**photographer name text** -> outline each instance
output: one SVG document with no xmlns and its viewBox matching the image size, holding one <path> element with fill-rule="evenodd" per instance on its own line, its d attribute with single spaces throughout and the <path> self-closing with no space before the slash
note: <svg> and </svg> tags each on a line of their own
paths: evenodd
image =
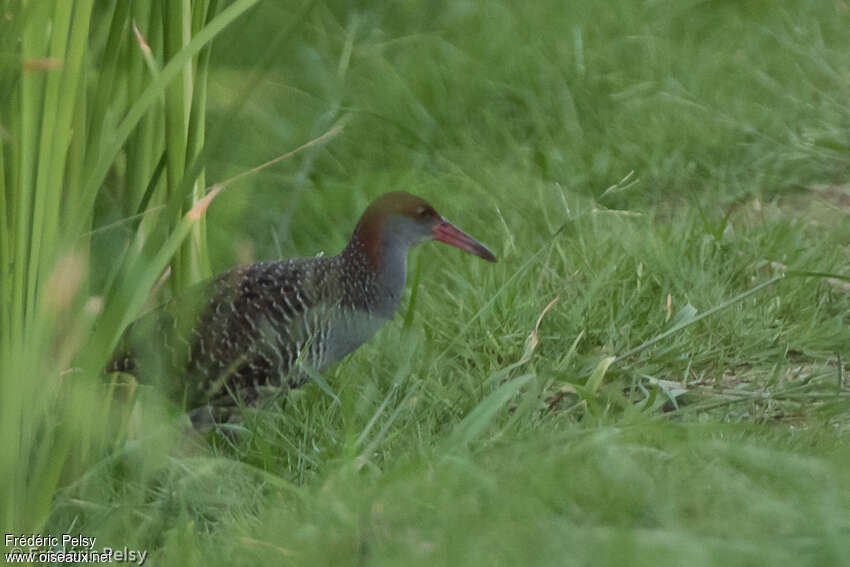
<svg viewBox="0 0 850 567">
<path fill-rule="evenodd" d="M 71 562 L 96 563 L 132 563 L 143 566 L 147 558 L 148 554 L 147 550 L 137 550 L 126 547 L 120 548 L 114 548 L 106 547 L 100 550 L 95 550 L 97 538 L 78 534 L 45 535 L 39 534 L 15 534 L 5 533 L 4 542 L 7 551 L 4 555 L 4 559 L 9 563 L 56 562 L 60 563 Z"/>
</svg>

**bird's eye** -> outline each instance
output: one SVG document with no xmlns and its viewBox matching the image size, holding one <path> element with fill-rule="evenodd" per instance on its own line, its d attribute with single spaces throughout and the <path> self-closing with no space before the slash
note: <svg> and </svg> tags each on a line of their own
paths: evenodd
<svg viewBox="0 0 850 567">
<path fill-rule="evenodd" d="M 430 215 L 429 214 L 429 209 L 426 207 L 422 206 L 418 208 L 417 209 L 416 213 L 419 218 L 425 218 Z"/>
</svg>

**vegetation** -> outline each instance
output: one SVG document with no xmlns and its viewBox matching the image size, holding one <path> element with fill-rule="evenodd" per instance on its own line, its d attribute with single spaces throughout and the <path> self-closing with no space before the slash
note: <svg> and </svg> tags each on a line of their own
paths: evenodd
<svg viewBox="0 0 850 567">
<path fill-rule="evenodd" d="M 103 547 L 147 549 L 149 564 L 601 565 L 843 565 L 850 554 L 850 401 L 850 269 L 850 136 L 850 7 L 839 1 L 486 2 L 326 3 L 186 2 L 5 2 L 0 19 L 0 420 L 0 515 L 6 533 L 83 533 Z M 371 198 L 397 188 L 415 192 L 498 253 L 494 266 L 433 243 L 414 250 L 402 313 L 369 343 L 324 374 L 338 401 L 314 384 L 292 393 L 284 403 L 246 411 L 242 424 L 203 437 L 190 432 L 169 401 L 144 384 L 130 395 L 100 373 L 124 327 L 145 308 L 200 278 L 244 261 L 338 251 Z M 329 132 L 324 138 L 255 173 L 234 178 Z"/>
</svg>

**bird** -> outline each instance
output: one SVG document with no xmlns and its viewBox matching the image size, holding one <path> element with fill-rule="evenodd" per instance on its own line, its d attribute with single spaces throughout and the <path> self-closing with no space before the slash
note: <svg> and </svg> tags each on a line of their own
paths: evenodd
<svg viewBox="0 0 850 567">
<path fill-rule="evenodd" d="M 186 292 L 137 320 L 129 328 L 109 370 L 131 373 L 142 381 L 158 381 L 165 393 L 202 422 L 226 420 L 238 406 L 255 405 L 265 392 L 286 392 L 308 383 L 313 369 L 318 372 L 353 352 L 372 337 L 397 312 L 405 285 L 408 249 L 431 240 L 448 244 L 489 262 L 498 261 L 492 252 L 484 245 L 446 220 L 424 199 L 403 191 L 394 191 L 376 198 L 363 212 L 346 246 L 336 255 L 265 261 L 233 268 L 190 288 Z"/>
</svg>

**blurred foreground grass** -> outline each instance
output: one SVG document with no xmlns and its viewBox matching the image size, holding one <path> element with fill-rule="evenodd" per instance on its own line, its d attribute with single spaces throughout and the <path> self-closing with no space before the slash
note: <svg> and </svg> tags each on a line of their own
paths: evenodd
<svg viewBox="0 0 850 567">
<path fill-rule="evenodd" d="M 286 405 L 249 412 L 235 441 L 226 435 L 193 440 L 151 391 L 143 393 L 132 435 L 82 459 L 54 496 L 46 531 L 96 534 L 100 544 L 150 549 L 151 564 L 754 565 L 844 565 L 850 555 L 850 455 L 847 444 L 850 293 L 846 280 L 789 277 L 611 366 L 599 365 L 787 270 L 847 274 L 850 261 L 850 110 L 850 9 L 845 2 L 740 2 L 441 2 L 384 4 L 315 3 L 309 11 L 264 3 L 216 40 L 210 72 L 208 122 L 227 125 L 227 141 L 212 148 L 206 179 L 223 180 L 316 137 L 346 117 L 344 134 L 227 190 L 210 207 L 207 229 L 214 272 L 240 261 L 338 251 L 364 205 L 384 191 L 403 189 L 425 196 L 447 217 L 495 249 L 501 263 L 487 266 L 439 245 L 426 245 L 411 255 L 412 281 L 400 316 L 367 345 L 326 374 L 341 403 L 312 386 L 291 394 Z M 126 236 L 120 228 L 93 235 L 93 266 L 107 266 Z M 127 214 L 118 196 L 105 191 L 98 200 L 96 223 L 107 224 Z M 229 112 L 255 73 L 263 73 L 237 120 Z M 101 423 L 81 406 L 70 417 L 80 432 Z M 271 36 L 293 21 L 293 35 L 267 54 Z M 416 288 L 415 311 L 404 313 Z"/>
</svg>

